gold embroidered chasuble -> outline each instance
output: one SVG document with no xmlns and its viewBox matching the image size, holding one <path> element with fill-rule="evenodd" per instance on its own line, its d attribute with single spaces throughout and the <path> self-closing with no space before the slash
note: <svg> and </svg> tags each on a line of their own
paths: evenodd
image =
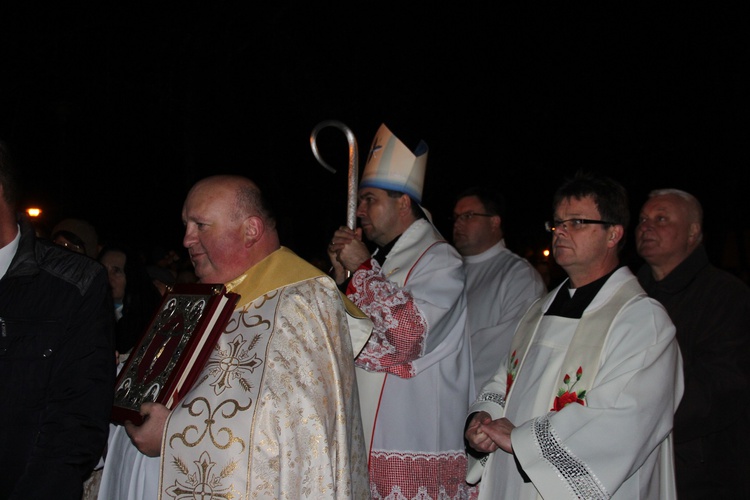
<svg viewBox="0 0 750 500">
<path fill-rule="evenodd" d="M 239 304 L 194 387 L 170 416 L 165 429 L 161 457 L 160 498 L 182 499 L 200 497 L 243 499 L 252 498 L 365 498 L 369 497 L 366 456 L 353 362 L 353 358 L 369 335 L 371 324 L 351 303 L 347 304 L 331 279 L 287 249 L 282 247 L 226 287 L 242 296 Z M 360 324 L 358 333 L 354 330 L 356 346 L 353 353 L 349 324 Z"/>
</svg>

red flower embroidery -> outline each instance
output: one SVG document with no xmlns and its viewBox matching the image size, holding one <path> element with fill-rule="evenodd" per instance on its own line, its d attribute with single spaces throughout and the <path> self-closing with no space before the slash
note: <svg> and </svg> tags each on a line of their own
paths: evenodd
<svg viewBox="0 0 750 500">
<path fill-rule="evenodd" d="M 579 404 L 584 405 L 584 400 L 579 398 L 575 392 L 565 392 L 559 396 L 555 398 L 553 407 L 551 411 L 559 411 L 568 404 L 575 402 Z"/>
<path fill-rule="evenodd" d="M 577 394 L 576 392 L 572 390 L 576 384 L 580 379 L 582 375 L 582 367 L 579 367 L 575 374 L 576 379 L 571 386 L 570 382 L 571 378 L 569 374 L 565 374 L 563 381 L 565 387 L 559 389 L 558 394 L 555 398 L 551 411 L 559 411 L 567 405 L 571 403 L 577 403 L 585 406 L 586 389 Z"/>
</svg>

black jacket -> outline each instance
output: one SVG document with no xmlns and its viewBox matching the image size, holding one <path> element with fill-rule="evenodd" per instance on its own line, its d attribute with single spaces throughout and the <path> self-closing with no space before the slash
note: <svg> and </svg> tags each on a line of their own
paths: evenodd
<svg viewBox="0 0 750 500">
<path fill-rule="evenodd" d="M 101 456 L 107 439 L 116 367 L 114 358 L 112 301 L 105 269 L 94 260 L 37 238 L 31 225 L 21 216 L 21 237 L 18 249 L 7 272 L 0 280 L 0 428 L 0 498 L 49 499 L 81 499 L 82 484 Z"/>
<path fill-rule="evenodd" d="M 738 278 L 710 264 L 702 244 L 661 281 L 655 281 L 647 264 L 639 270 L 638 279 L 647 293 L 664 305 L 676 327 L 676 335 L 684 361 L 685 392 L 675 415 L 674 428 L 677 488 L 678 497 L 682 500 L 710 498 L 750 498 L 750 461 L 747 423 L 750 407 L 750 289 Z"/>
</svg>

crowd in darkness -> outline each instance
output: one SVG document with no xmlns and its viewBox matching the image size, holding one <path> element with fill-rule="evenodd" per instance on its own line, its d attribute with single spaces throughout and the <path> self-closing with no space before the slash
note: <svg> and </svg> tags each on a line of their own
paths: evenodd
<svg viewBox="0 0 750 500">
<path fill-rule="evenodd" d="M 335 227 L 324 253 L 298 257 L 284 245 L 274 210 L 253 180 L 239 175 L 210 175 L 192 185 L 181 209 L 185 252 L 98 228 L 85 219 L 65 217 L 47 231 L 17 212 L 19 191 L 9 154 L 0 142 L 0 368 L 3 399 L 23 399 L 0 427 L 1 463 L 19 479 L 0 482 L 0 499 L 21 490 L 51 491 L 57 483 L 85 499 L 182 492 L 181 481 L 196 481 L 187 466 L 164 468 L 166 460 L 199 464 L 198 457 L 247 464 L 201 480 L 226 490 L 265 491 L 271 498 L 305 491 L 311 468 L 328 471 L 317 486 L 333 498 L 389 497 L 520 498 L 554 497 L 562 488 L 581 496 L 624 498 L 677 498 L 740 497 L 749 493 L 743 424 L 749 414 L 750 288 L 738 278 L 712 265 L 704 244 L 704 212 L 700 201 L 687 191 L 671 188 L 651 190 L 633 219 L 627 189 L 611 177 L 580 169 L 554 192 L 552 217 L 545 222 L 553 260 L 535 260 L 508 250 L 504 221 L 513 211 L 500 192 L 480 185 L 459 193 L 453 201 L 450 238 L 444 237 L 422 202 L 428 149 L 422 141 L 412 153 L 383 123 L 374 139 L 356 196 L 357 227 Z M 151 401 L 141 404 L 142 424 L 109 425 L 113 382 L 171 285 L 196 282 L 220 283 L 241 299 L 196 383 L 175 409 Z M 219 415 L 235 436 L 250 436 L 255 442 L 187 439 L 187 430 L 212 424 Z M 220 383 L 230 356 L 254 382 Z M 319 445 L 287 448 L 293 458 L 277 465 L 276 451 L 323 432 Z M 195 405 L 236 406 L 205 419 Z M 87 457 L 78 461 L 63 459 L 69 451 Z M 309 418 L 294 418 L 300 402 Z M 245 334 L 254 341 L 238 352 Z M 632 233 L 632 254 L 623 252 Z M 74 448 L 66 441 L 82 432 Z"/>
</svg>

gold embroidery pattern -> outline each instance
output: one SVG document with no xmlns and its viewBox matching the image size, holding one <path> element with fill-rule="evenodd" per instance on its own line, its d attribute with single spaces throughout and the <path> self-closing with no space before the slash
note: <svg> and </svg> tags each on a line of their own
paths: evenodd
<svg viewBox="0 0 750 500">
<path fill-rule="evenodd" d="M 241 444 L 241 451 L 245 449 L 245 443 L 242 439 L 235 437 L 230 427 L 222 427 L 215 430 L 214 426 L 217 422 L 215 417 L 220 410 L 225 409 L 221 412 L 221 416 L 225 419 L 231 419 L 239 412 L 249 409 L 252 405 L 252 400 L 245 406 L 241 406 L 236 400 L 230 399 L 222 401 L 212 412 L 210 402 L 205 398 L 199 397 L 188 403 L 184 403 L 182 407 L 187 408 L 191 416 L 197 417 L 204 413 L 211 415 L 202 422 L 207 426 L 200 432 L 197 425 L 190 425 L 184 428 L 182 432 L 176 433 L 170 437 L 169 444 L 171 447 L 174 440 L 179 439 L 186 447 L 193 447 L 199 444 L 208 433 L 213 444 L 220 449 L 226 449 L 234 443 Z M 220 444 L 216 439 L 223 434 L 227 436 L 225 444 Z M 196 439 L 192 440 L 188 439 L 188 434 L 197 433 Z M 196 409 L 201 402 L 205 407 L 205 409 Z"/>
<path fill-rule="evenodd" d="M 178 412 L 174 412 L 167 424 L 167 441 L 164 456 L 172 465 L 163 465 L 161 490 L 164 497 L 184 500 L 202 498 L 231 499 L 270 498 L 329 498 L 333 499 L 368 498 L 367 464 L 356 394 L 353 361 L 345 314 L 338 291 L 328 278 L 301 282 L 258 298 L 250 304 L 237 309 L 202 373 L 203 383 L 195 386 Z"/>
<path fill-rule="evenodd" d="M 212 471 L 216 464 L 207 452 L 203 452 L 197 461 L 193 462 L 195 466 L 195 472 L 191 473 L 187 465 L 179 458 L 174 459 L 173 464 L 185 477 L 186 485 L 177 481 L 165 491 L 169 496 L 178 500 L 211 499 L 231 499 L 236 498 L 240 495 L 231 484 L 227 487 L 221 487 L 222 479 L 229 477 L 237 467 L 237 461 L 232 461 L 217 474 L 213 476 Z"/>
<path fill-rule="evenodd" d="M 272 321 L 265 317 L 268 311 L 258 309 L 258 303 L 274 302 L 265 296 L 235 311 L 226 328 L 204 368 L 199 382 L 188 395 L 181 407 L 188 409 L 182 422 L 169 437 L 168 444 L 174 454 L 172 458 L 173 468 L 172 479 L 164 485 L 164 495 L 181 500 L 199 498 L 236 499 L 245 497 L 236 490 L 242 488 L 245 471 L 241 464 L 247 451 L 249 436 L 244 435 L 243 427 L 233 423 L 240 418 L 247 418 L 252 421 L 253 416 L 241 417 L 254 407 L 260 381 L 264 370 L 266 345 L 272 328 Z M 188 468 L 181 456 L 180 450 L 191 449 L 200 454 L 200 460 L 193 462 L 194 468 Z M 213 455 L 228 464 L 218 474 L 212 473 L 217 467 Z M 211 392 L 197 389 L 208 382 Z"/>
<path fill-rule="evenodd" d="M 212 356 L 206 364 L 206 371 L 210 377 L 215 377 L 215 381 L 209 385 L 214 388 L 215 395 L 221 395 L 225 390 L 233 388 L 230 379 L 239 380 L 240 385 L 247 391 L 251 390 L 252 384 L 245 379 L 242 373 L 246 370 L 252 373 L 263 364 L 263 360 L 258 357 L 256 353 L 251 352 L 252 346 L 254 346 L 260 336 L 256 336 L 249 349 L 243 349 L 243 345 L 247 342 L 241 334 L 237 335 L 228 345 L 226 350 L 217 346 L 218 356 Z"/>
<path fill-rule="evenodd" d="M 265 305 L 267 301 L 276 300 L 280 292 L 278 289 L 274 291 L 263 295 L 255 300 L 252 304 L 253 308 L 261 309 Z"/>
</svg>

